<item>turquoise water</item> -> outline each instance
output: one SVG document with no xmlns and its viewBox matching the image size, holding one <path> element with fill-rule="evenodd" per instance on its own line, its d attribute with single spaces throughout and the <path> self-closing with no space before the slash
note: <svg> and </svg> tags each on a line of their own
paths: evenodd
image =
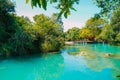
<svg viewBox="0 0 120 80">
<path fill-rule="evenodd" d="M 76 44 L 69 46 L 65 46 L 65 48 L 61 50 L 61 52 L 57 54 L 49 54 L 51 53 L 42 56 L 38 55 L 21 57 L 4 59 L 5 60 L 0 60 L 0 80 L 120 80 L 120 77 L 116 77 L 119 76 L 120 76 L 120 47 L 112 46 L 105 44 Z M 83 56 L 79 55 L 81 51 L 86 53 L 86 56 Z M 104 56 L 105 54 L 109 54 L 113 55 L 108 57 Z"/>
</svg>

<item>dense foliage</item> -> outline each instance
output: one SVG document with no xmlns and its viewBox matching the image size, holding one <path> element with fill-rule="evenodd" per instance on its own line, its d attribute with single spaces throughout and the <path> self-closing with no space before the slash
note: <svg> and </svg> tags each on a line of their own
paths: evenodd
<svg viewBox="0 0 120 80">
<path fill-rule="evenodd" d="M 70 29 L 66 32 L 66 36 L 65 37 L 67 41 L 72 41 L 79 40 L 79 37 L 80 29 L 76 27 L 72 27 L 74 28 Z"/>
<path fill-rule="evenodd" d="M 86 23 L 85 27 L 81 28 L 83 29 L 75 28 L 69 29 L 66 33 L 66 37 L 67 39 L 65 40 L 71 40 L 75 41 L 78 40 L 76 41 L 81 40 L 93 41 L 97 41 L 96 40 L 101 31 L 101 29 L 104 25 L 106 22 L 107 21 L 101 18 L 99 19 L 93 18 L 92 18 L 88 19 L 88 21 Z"/>
<path fill-rule="evenodd" d="M 22 16 L 21 17 L 17 16 L 14 12 L 14 4 L 9 0 L 1 0 L 0 3 L 0 11 L 1 9 L 0 16 L 0 55 L 8 55 L 6 56 L 12 55 L 16 55 L 31 54 L 43 52 L 58 51 L 59 51 L 64 44 L 64 39 L 63 28 L 61 19 L 57 19 L 57 14 L 53 14 L 53 16 L 52 17 L 48 17 L 43 14 L 37 15 L 34 16 L 34 23 L 29 20 L 29 18 Z M 2 5 L 5 4 L 5 6 Z"/>
<path fill-rule="evenodd" d="M 42 51 L 46 52 L 51 51 L 58 51 L 63 45 L 64 41 L 63 36 L 64 38 L 63 34 L 63 30 L 61 24 L 56 24 L 53 19 L 53 22 L 49 17 L 45 16 L 42 14 L 40 15 L 38 15 L 34 16 L 34 19 L 35 23 L 33 27 L 36 29 L 34 30 L 38 30 L 35 32 L 39 32 L 36 34 L 40 35 L 37 37 L 41 38 L 41 42 L 42 42 L 40 46 L 38 47 L 40 47 Z"/>
<path fill-rule="evenodd" d="M 73 41 L 78 40 L 93 41 L 107 42 L 111 44 L 118 45 L 120 45 L 120 18 L 119 20 L 120 16 L 120 10 L 118 10 L 114 12 L 111 17 L 109 21 L 108 21 L 105 19 L 99 18 L 97 19 L 96 17 L 94 18 L 87 19 L 89 20 L 87 21 L 85 27 L 81 28 L 83 29 L 77 29 L 80 30 L 79 32 L 74 30 L 74 28 L 69 30 L 67 31 L 69 32 L 65 32 L 67 33 L 65 34 L 70 36 L 65 38 L 67 38 L 67 40 L 71 40 Z M 75 38 L 72 36 L 76 36 Z M 71 30 L 71 34 L 70 32 Z M 72 39 L 69 39 L 70 38 Z"/>
<path fill-rule="evenodd" d="M 100 9 L 101 7 L 100 16 L 108 16 L 108 17 L 112 15 L 110 14 L 118 10 L 120 6 L 120 0 L 92 0 L 95 2 L 96 6 L 98 6 Z"/>
</svg>

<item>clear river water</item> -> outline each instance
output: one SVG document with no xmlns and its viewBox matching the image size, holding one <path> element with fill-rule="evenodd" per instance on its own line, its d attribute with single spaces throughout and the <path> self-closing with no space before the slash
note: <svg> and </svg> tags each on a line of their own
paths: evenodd
<svg viewBox="0 0 120 80">
<path fill-rule="evenodd" d="M 77 44 L 77 43 L 75 44 L 66 46 L 58 53 L 57 54 L 53 53 L 49 53 L 41 56 L 42 55 L 36 55 L 21 57 L 13 58 L 9 58 L 0 60 L 0 80 L 120 80 L 120 47 L 108 45 L 109 44 Z M 84 51 L 85 55 L 81 55 Z M 106 54 L 111 54 L 109 55 Z"/>
</svg>

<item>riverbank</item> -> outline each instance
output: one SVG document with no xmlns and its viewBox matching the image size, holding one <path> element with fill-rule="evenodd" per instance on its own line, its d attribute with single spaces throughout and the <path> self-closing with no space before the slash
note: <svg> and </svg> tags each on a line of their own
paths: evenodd
<svg viewBox="0 0 120 80">
<path fill-rule="evenodd" d="M 108 42 L 96 41 L 66 41 L 65 43 L 66 45 L 70 45 L 76 43 L 86 43 L 91 44 L 102 43 L 103 44 Z"/>
</svg>

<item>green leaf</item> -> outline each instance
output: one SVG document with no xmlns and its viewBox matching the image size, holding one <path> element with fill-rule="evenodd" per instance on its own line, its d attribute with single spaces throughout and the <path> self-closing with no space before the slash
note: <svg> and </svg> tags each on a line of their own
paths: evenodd
<svg viewBox="0 0 120 80">
<path fill-rule="evenodd" d="M 33 1 L 31 0 L 31 6 L 33 9 L 34 4 L 33 6 Z"/>
<path fill-rule="evenodd" d="M 77 11 L 75 8 L 71 7 L 69 8 L 72 9 L 72 10 Z"/>
<path fill-rule="evenodd" d="M 67 13 L 67 15 L 70 15 L 70 10 L 68 10 Z"/>
<path fill-rule="evenodd" d="M 64 17 L 67 18 L 67 12 L 68 14 L 67 10 L 64 14 Z"/>
<path fill-rule="evenodd" d="M 42 0 L 42 6 L 44 10 L 46 10 L 47 4 L 46 0 Z"/>
<path fill-rule="evenodd" d="M 58 15 L 58 19 L 57 17 L 58 20 L 64 12 L 64 9 L 62 9 Z"/>
<path fill-rule="evenodd" d="M 41 9 L 41 4 L 39 0 L 37 0 L 38 5 Z"/>
<path fill-rule="evenodd" d="M 30 0 L 26 0 L 26 5 L 29 1 Z"/>
<path fill-rule="evenodd" d="M 39 0 L 34 0 L 33 3 L 33 4 L 36 8 L 38 3 L 36 2 Z"/>
</svg>

